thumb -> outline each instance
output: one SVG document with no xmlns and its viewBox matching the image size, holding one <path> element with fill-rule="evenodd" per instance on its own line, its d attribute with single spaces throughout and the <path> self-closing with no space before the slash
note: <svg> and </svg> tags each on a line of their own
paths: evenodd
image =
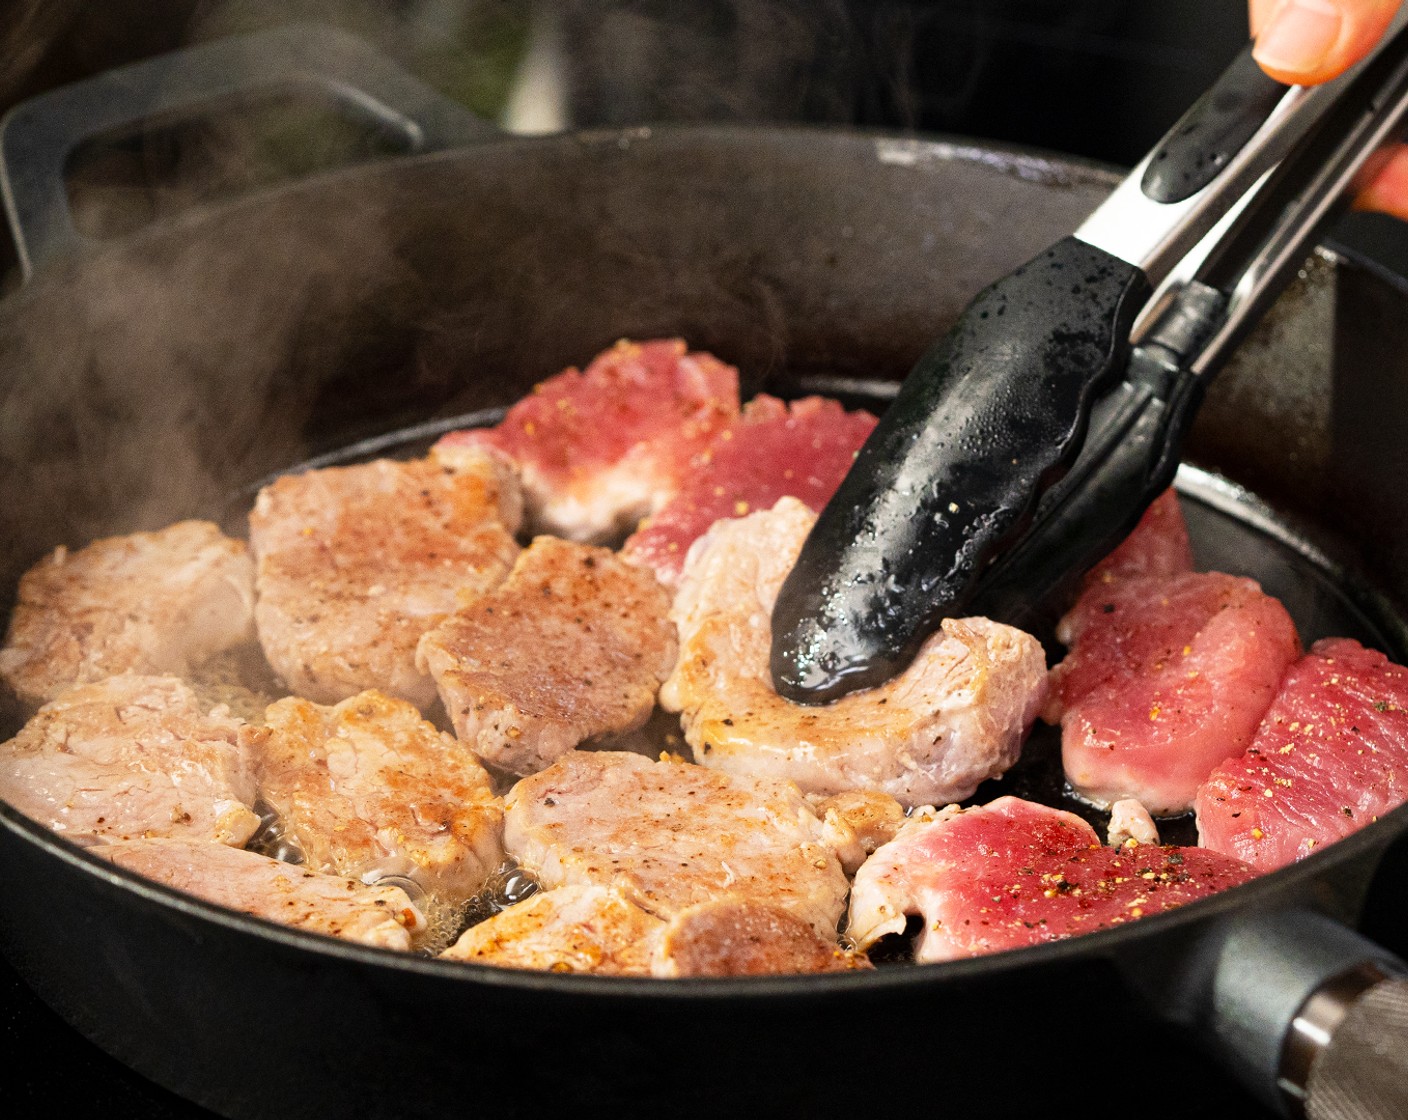
<svg viewBox="0 0 1408 1120">
<path fill-rule="evenodd" d="M 1332 79 L 1365 56 L 1380 39 L 1399 8 L 1399 0 L 1251 0 L 1252 27 L 1257 35 L 1252 55 L 1271 76 L 1289 84 L 1314 84 Z"/>
</svg>

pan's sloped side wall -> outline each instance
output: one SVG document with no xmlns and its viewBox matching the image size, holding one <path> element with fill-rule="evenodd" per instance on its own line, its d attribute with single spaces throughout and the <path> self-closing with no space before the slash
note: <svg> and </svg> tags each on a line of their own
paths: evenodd
<svg viewBox="0 0 1408 1120">
<path fill-rule="evenodd" d="M 172 221 L 56 269 L 0 307 L 0 587 L 7 600 L 18 573 L 51 547 L 211 512 L 232 490 L 321 450 L 414 421 L 509 403 L 541 379 L 626 336 L 678 335 L 739 365 L 751 391 L 786 369 L 821 370 L 869 379 L 899 378 L 977 289 L 1076 225 L 1109 188 L 1109 175 L 1045 158 L 841 132 L 736 128 L 662 130 L 495 142 L 461 151 L 339 172 Z"/>
<path fill-rule="evenodd" d="M 1321 253 L 1313 258 L 1211 386 L 1190 440 L 1189 457 L 1253 490 L 1331 553 L 1331 558 L 1385 594 L 1388 615 L 1408 605 L 1408 290 L 1400 279 L 1337 253 Z M 1364 606 L 1383 619 L 1385 610 L 1373 603 Z"/>
</svg>

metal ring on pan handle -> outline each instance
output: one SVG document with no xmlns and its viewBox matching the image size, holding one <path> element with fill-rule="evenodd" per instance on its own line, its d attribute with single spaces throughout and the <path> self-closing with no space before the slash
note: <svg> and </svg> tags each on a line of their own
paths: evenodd
<svg viewBox="0 0 1408 1120">
<path fill-rule="evenodd" d="M 1296 1017 L 1286 1043 L 1282 1088 L 1300 1105 L 1307 1120 L 1375 1120 L 1392 1117 L 1408 1117 L 1408 976 L 1391 973 L 1368 961 L 1332 980 L 1313 994 Z"/>
<path fill-rule="evenodd" d="M 1205 1048 L 1276 1114 L 1311 1120 L 1404 1120 L 1408 1115 L 1408 964 L 1329 914 L 1307 908 L 1265 909 L 1253 907 L 1201 930 L 1177 947 L 1154 938 L 1159 960 L 1141 959 L 1125 975 L 1161 1016 L 1192 1033 Z"/>
</svg>

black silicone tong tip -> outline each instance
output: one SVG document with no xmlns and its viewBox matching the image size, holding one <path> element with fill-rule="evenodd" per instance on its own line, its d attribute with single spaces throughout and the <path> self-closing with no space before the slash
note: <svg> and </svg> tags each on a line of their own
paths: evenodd
<svg viewBox="0 0 1408 1120">
<path fill-rule="evenodd" d="M 943 618 L 962 614 L 984 567 L 1002 546 L 1022 530 L 1040 492 L 1071 463 L 1083 438 L 1093 396 L 1123 370 L 1133 320 L 1151 293 L 1141 270 L 1075 238 L 1066 238 L 979 294 L 950 332 L 921 359 L 818 520 L 780 592 L 774 611 L 771 667 L 777 692 L 797 702 L 818 703 L 882 683 L 903 667 Z"/>
</svg>

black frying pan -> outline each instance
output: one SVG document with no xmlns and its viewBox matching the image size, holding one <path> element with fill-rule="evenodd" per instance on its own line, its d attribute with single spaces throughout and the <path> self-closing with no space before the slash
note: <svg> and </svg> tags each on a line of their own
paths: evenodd
<svg viewBox="0 0 1408 1120">
<path fill-rule="evenodd" d="M 875 407 L 976 290 L 1079 223 L 1115 181 L 1108 172 L 1068 161 L 970 144 L 825 130 L 706 128 L 614 132 L 530 140 L 498 139 L 325 176 L 182 217 L 113 244 L 77 251 L 61 228 L 28 286 L 0 306 L 0 533 L 4 587 L 51 546 L 211 513 L 266 473 L 373 436 L 509 404 L 546 373 L 584 360 L 617 337 L 677 334 L 740 365 L 752 390 L 829 391 Z M 0 950 L 49 1005 L 110 1054 L 175 1092 L 231 1117 L 535 1115 L 614 1108 L 633 1115 L 799 1114 L 884 1108 L 998 1117 L 1130 1101 L 1146 1115 L 1254 1114 L 1283 1107 L 1275 1085 L 1284 1021 L 1320 979 L 1372 959 L 1408 951 L 1408 810 L 1402 809 L 1301 863 L 1194 906 L 1084 938 L 981 959 L 840 976 L 669 982 L 530 974 L 421 960 L 299 934 L 181 897 L 104 865 L 0 805 Z M 1307 637 L 1347 631 L 1408 658 L 1402 606 L 1408 582 L 1408 289 L 1358 262 L 1322 251 L 1217 384 L 1201 414 L 1182 481 L 1205 562 L 1253 573 L 1288 600 Z M 1038 742 L 1011 783 L 1053 793 Z M 73 119 L 50 142 L 72 147 Z"/>
</svg>

